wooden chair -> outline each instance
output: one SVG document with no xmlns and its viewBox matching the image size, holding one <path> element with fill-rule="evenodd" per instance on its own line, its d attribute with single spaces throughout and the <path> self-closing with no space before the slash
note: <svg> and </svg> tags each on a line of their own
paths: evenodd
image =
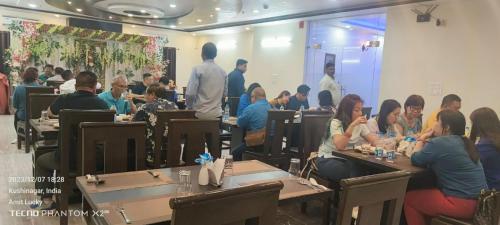
<svg viewBox="0 0 500 225">
<path fill-rule="evenodd" d="M 432 225 L 473 225 L 474 223 L 470 220 L 465 220 L 453 218 L 446 216 L 439 216 L 437 217 L 432 219 L 431 224 Z M 495 201 L 496 205 L 494 209 L 494 220 L 492 225 L 500 225 L 500 193 L 497 192 L 494 197 L 495 198 L 494 203 Z M 478 209 L 477 207 L 476 210 Z"/>
<path fill-rule="evenodd" d="M 278 111 L 276 110 L 270 110 L 268 113 L 268 117 L 266 125 L 266 136 L 263 146 L 252 147 L 248 147 L 243 154 L 243 160 L 258 160 L 273 166 L 286 170 L 289 164 L 290 156 L 288 153 L 290 147 L 292 134 L 292 129 L 295 111 L 291 110 Z M 283 150 L 283 138 L 286 137 L 286 146 Z"/>
<path fill-rule="evenodd" d="M 61 194 L 56 195 L 59 206 L 59 210 L 64 211 L 68 210 L 70 190 L 72 193 L 76 186 L 75 179 L 76 175 L 82 175 L 78 169 L 78 168 L 82 168 L 82 162 L 77 160 L 83 158 L 77 154 L 82 152 L 77 149 L 82 147 L 78 142 L 78 140 L 82 140 L 79 136 L 78 127 L 81 122 L 111 122 L 114 120 L 115 112 L 107 110 L 75 110 L 65 109 L 60 112 L 59 117 L 60 129 L 58 141 L 58 151 L 56 155 L 59 160 L 59 166 L 58 177 L 64 177 L 65 182 L 59 183 L 61 192 Z M 60 215 L 60 225 L 68 225 L 68 220 L 67 215 Z"/>
<path fill-rule="evenodd" d="M 385 173 L 341 180 L 342 193 L 341 191 L 339 208 L 336 225 L 350 225 L 352 221 L 352 212 L 354 207 L 359 207 L 356 223 L 358 225 L 371 225 L 375 224 L 394 225 L 398 225 L 399 223 L 408 181 L 410 177 L 410 173 L 403 171 Z M 384 208 L 384 203 L 387 203 L 387 208 L 385 220 L 381 222 Z"/>
<path fill-rule="evenodd" d="M 30 102 L 31 104 L 30 95 L 33 94 L 53 94 L 54 92 L 54 88 L 52 87 L 45 87 L 38 86 L 34 87 L 26 87 L 25 89 L 26 93 L 25 106 L 26 113 L 25 114 L 26 116 L 24 121 L 18 121 L 17 128 L 17 137 L 18 149 L 22 148 L 21 147 L 21 139 L 24 138 L 25 144 L 25 152 L 28 153 L 30 152 L 31 140 L 31 127 L 29 121 L 29 113 L 27 113 L 30 109 Z M 21 132 L 20 130 L 22 130 L 22 134 Z"/>
<path fill-rule="evenodd" d="M 65 82 L 66 81 L 47 81 L 46 84 L 46 86 L 51 87 L 53 87 L 59 89 L 59 86 Z"/>
<path fill-rule="evenodd" d="M 318 151 L 320 145 L 323 137 L 325 136 L 325 132 L 327 124 L 331 117 L 331 113 L 326 114 L 303 114 L 301 120 L 299 140 L 299 144 L 297 148 L 291 148 L 289 152 L 293 157 L 301 159 L 301 166 L 305 165 L 307 159 L 311 152 Z"/>
<path fill-rule="evenodd" d="M 284 187 L 281 181 L 272 182 L 246 186 L 239 188 L 218 191 L 202 194 L 184 197 L 179 197 L 170 199 L 169 205 L 173 209 L 171 225 L 190 225 L 194 224 L 213 225 L 227 224 L 234 225 L 264 225 L 275 224 L 280 190 Z"/>
<path fill-rule="evenodd" d="M 32 119 L 41 118 L 41 110 L 46 110 L 59 95 L 51 94 L 30 94 L 30 104 L 26 111 L 28 118 Z M 32 157 L 33 165 L 32 163 L 33 174 L 34 178 L 38 176 L 35 174 L 36 168 L 36 161 L 40 155 L 57 150 L 57 141 L 55 138 L 52 143 L 48 143 L 48 139 L 52 139 L 52 137 L 42 137 L 43 141 L 39 141 L 40 139 L 39 135 L 33 128 L 30 142 L 33 142 L 33 150 Z"/>
<path fill-rule="evenodd" d="M 173 119 L 168 122 L 167 167 L 186 166 L 195 164 L 194 160 L 199 157 L 199 155 L 205 152 L 205 146 L 207 145 L 209 151 L 214 158 L 218 158 L 221 156 L 221 152 L 219 142 L 219 120 L 184 119 Z M 181 155 L 185 163 L 186 164 L 181 164 Z M 182 148 L 182 144 L 184 141 L 184 148 Z"/>
<path fill-rule="evenodd" d="M 168 124 L 170 120 L 175 119 L 196 119 L 195 115 L 196 111 L 192 110 L 169 110 L 165 111 L 157 111 L 157 119 L 155 128 L 154 132 L 155 140 L 155 145 L 153 150 L 154 154 L 154 168 L 161 168 L 161 163 L 167 160 L 162 155 L 162 151 L 166 151 L 166 140 L 165 131 L 168 130 Z"/>
</svg>

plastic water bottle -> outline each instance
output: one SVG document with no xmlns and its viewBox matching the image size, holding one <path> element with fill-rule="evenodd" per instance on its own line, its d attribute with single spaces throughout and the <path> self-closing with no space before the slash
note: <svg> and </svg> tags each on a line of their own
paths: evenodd
<svg viewBox="0 0 500 225">
<path fill-rule="evenodd" d="M 224 111 L 223 117 L 223 121 L 228 121 L 229 119 L 229 113 L 230 109 L 229 108 L 229 104 L 226 104 Z"/>
<path fill-rule="evenodd" d="M 280 111 L 284 111 L 285 109 L 283 105 L 281 105 L 279 109 Z"/>
<path fill-rule="evenodd" d="M 303 104 L 302 106 L 301 104 L 300 109 L 301 112 L 305 110 L 305 108 Z"/>
</svg>

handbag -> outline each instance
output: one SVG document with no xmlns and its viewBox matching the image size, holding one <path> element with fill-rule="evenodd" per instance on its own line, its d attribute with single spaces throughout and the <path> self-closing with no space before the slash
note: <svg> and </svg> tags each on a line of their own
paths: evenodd
<svg viewBox="0 0 500 225">
<path fill-rule="evenodd" d="M 264 129 L 259 129 L 261 130 L 249 131 L 247 132 L 245 136 L 245 140 L 246 146 L 251 147 L 261 145 L 263 145 L 265 141 L 266 134 L 266 130 Z"/>
<path fill-rule="evenodd" d="M 494 189 L 490 190 L 483 189 L 480 193 L 475 212 L 473 219 L 473 225 L 492 225 L 496 222 L 495 213 L 498 213 L 499 209 L 496 208 L 498 204 L 497 201 L 500 201 L 500 192 Z"/>
</svg>

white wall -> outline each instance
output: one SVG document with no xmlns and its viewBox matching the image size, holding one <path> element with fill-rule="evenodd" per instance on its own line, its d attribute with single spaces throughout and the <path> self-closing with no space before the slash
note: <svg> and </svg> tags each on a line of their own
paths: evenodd
<svg viewBox="0 0 500 225">
<path fill-rule="evenodd" d="M 236 40 L 236 49 L 219 49 L 216 62 L 229 73 L 235 68 L 235 63 L 238 58 L 243 58 L 249 61 L 247 73 L 245 75 L 246 83 L 246 87 L 253 82 L 258 82 L 265 88 L 268 99 L 275 97 L 283 90 L 288 90 L 292 93 L 295 93 L 297 87 L 303 83 L 305 53 L 306 33 L 306 27 L 300 29 L 298 22 L 290 22 L 252 27 L 251 31 L 245 31 L 237 33 L 233 33 L 199 36 L 199 48 L 208 41 L 214 42 L 216 45 L 219 41 L 230 40 Z M 287 47 L 269 48 L 265 48 L 261 46 L 262 39 L 269 38 L 282 37 L 286 36 L 291 38 L 291 45 Z"/>
<path fill-rule="evenodd" d="M 426 104 L 424 112 L 424 119 L 434 110 L 438 108 L 444 95 L 451 93 L 457 93 L 462 99 L 462 111 L 467 118 L 474 109 L 485 106 L 492 107 L 498 114 L 500 110 L 500 94 L 499 90 L 500 76 L 498 66 L 500 62 L 499 54 L 500 50 L 500 3 L 496 0 L 468 1 L 464 0 L 441 1 L 439 8 L 432 14 L 436 17 L 445 19 L 446 25 L 442 27 L 436 27 L 434 21 L 430 23 L 416 23 L 416 15 L 410 11 L 411 6 L 389 8 L 387 15 L 387 27 L 380 88 L 380 101 L 393 97 L 403 103 L 407 96 L 414 94 L 420 94 L 425 98 Z"/>
</svg>

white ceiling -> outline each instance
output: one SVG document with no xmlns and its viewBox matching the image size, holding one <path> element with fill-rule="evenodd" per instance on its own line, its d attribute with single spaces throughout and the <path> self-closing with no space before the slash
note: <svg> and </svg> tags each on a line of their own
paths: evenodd
<svg viewBox="0 0 500 225">
<path fill-rule="evenodd" d="M 63 15 L 89 18 L 121 23 L 142 25 L 187 31 L 198 31 L 226 27 L 238 26 L 282 20 L 325 15 L 330 14 L 413 3 L 426 1 L 430 0 L 0 0 L 0 7 L 7 7 L 13 10 L 32 10 L 44 13 L 57 13 Z"/>
</svg>

